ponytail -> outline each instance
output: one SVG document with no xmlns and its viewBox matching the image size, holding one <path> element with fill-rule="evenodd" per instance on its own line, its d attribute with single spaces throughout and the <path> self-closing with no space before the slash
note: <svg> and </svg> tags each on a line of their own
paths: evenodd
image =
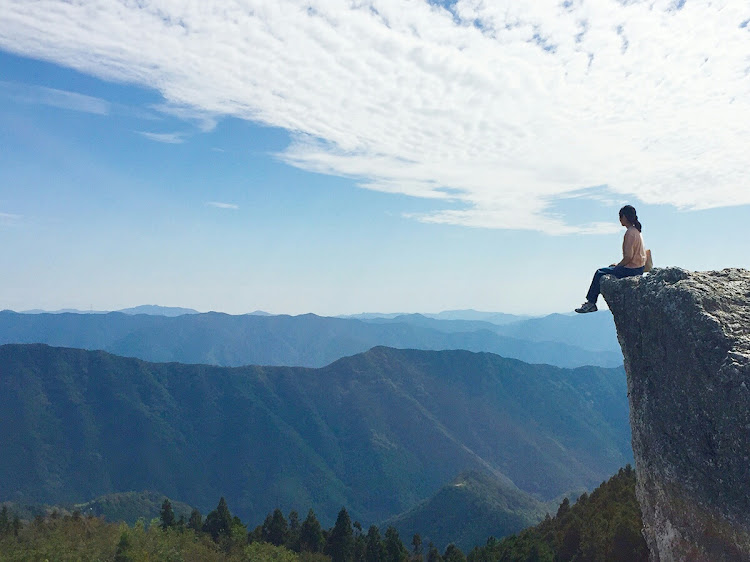
<svg viewBox="0 0 750 562">
<path fill-rule="evenodd" d="M 619 214 L 620 218 L 624 216 L 640 233 L 642 230 L 642 225 L 638 219 L 636 211 L 634 207 L 630 205 L 625 205 L 620 209 Z"/>
</svg>

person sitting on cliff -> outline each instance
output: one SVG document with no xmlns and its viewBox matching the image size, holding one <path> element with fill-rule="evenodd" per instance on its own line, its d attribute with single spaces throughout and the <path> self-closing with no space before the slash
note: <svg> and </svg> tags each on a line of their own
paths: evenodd
<svg viewBox="0 0 750 562">
<path fill-rule="evenodd" d="M 638 219 L 635 208 L 630 205 L 624 205 L 619 212 L 620 224 L 626 228 L 623 243 L 623 258 L 619 263 L 598 269 L 595 273 L 585 301 L 575 312 L 582 313 L 594 312 L 598 310 L 596 304 L 600 291 L 600 280 L 603 275 L 614 275 L 617 279 L 632 276 L 639 276 L 643 274 L 647 258 L 646 252 L 641 233 L 642 226 Z"/>
</svg>

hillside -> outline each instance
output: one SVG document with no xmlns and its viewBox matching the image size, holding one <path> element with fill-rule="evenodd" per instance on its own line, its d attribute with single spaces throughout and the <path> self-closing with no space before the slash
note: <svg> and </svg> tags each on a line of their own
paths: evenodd
<svg viewBox="0 0 750 562">
<path fill-rule="evenodd" d="M 0 451 L 0 499 L 29 503 L 75 503 L 118 491 L 153 489 L 206 510 L 223 494 L 243 518 L 256 519 L 275 509 L 313 509 L 328 523 L 345 504 L 357 520 L 378 521 L 409 509 L 465 470 L 489 471 L 541 499 L 549 499 L 569 489 L 589 487 L 631 459 L 623 369 L 582 368 L 567 370 L 544 365 L 531 365 L 485 353 L 461 351 L 436 352 L 377 348 L 318 369 L 271 367 L 222 368 L 202 365 L 158 364 L 96 352 L 35 345 L 0 345 Z"/>
<path fill-rule="evenodd" d="M 648 562 L 649 552 L 641 531 L 643 523 L 635 492 L 636 475 L 629 464 L 595 489 L 591 494 L 583 494 L 573 506 L 565 499 L 556 510 L 556 515 L 501 541 L 491 537 L 484 546 L 474 549 L 468 556 L 469 562 L 505 562 L 527 560 L 546 562 L 604 561 L 613 562 Z"/>
<path fill-rule="evenodd" d="M 322 367 L 340 358 L 362 352 L 379 345 L 401 348 L 438 350 L 461 349 L 490 352 L 532 363 L 545 363 L 565 367 L 592 365 L 615 367 L 623 364 L 620 352 L 588 350 L 556 342 L 536 342 L 500 335 L 488 329 L 462 331 L 450 333 L 436 328 L 443 321 L 428 319 L 430 326 L 401 321 L 384 323 L 316 316 L 311 314 L 293 317 L 287 316 L 230 315 L 215 313 L 189 314 L 173 317 L 136 314 L 111 313 L 98 315 L 84 314 L 20 314 L 4 310 L 0 314 L 0 343 L 44 343 L 52 345 L 104 351 L 151 361 L 213 364 L 222 366 L 263 365 Z"/>
<path fill-rule="evenodd" d="M 485 473 L 470 472 L 461 475 L 427 500 L 405 513 L 388 520 L 381 527 L 393 525 L 406 540 L 418 532 L 425 544 L 433 542 L 442 553 L 450 542 L 466 552 L 479 545 L 483 545 L 489 536 L 504 536 L 516 533 L 529 526 L 538 523 L 549 510 L 548 506 L 514 487 Z"/>
</svg>

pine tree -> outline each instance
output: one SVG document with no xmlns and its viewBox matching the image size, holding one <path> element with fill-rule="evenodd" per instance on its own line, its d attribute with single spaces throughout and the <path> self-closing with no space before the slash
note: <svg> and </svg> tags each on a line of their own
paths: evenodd
<svg viewBox="0 0 750 562">
<path fill-rule="evenodd" d="M 443 557 L 444 562 L 466 562 L 466 558 L 462 551 L 454 544 L 452 543 L 447 546 L 447 547 Z"/>
<path fill-rule="evenodd" d="M 172 508 L 171 504 L 169 500 L 165 498 L 162 505 L 160 513 L 161 525 L 162 529 L 166 530 L 167 529 L 175 526 L 175 515 Z"/>
<path fill-rule="evenodd" d="M 363 529 L 361 524 L 356 520 L 353 524 L 354 532 L 354 541 L 353 560 L 356 562 L 365 562 L 366 550 L 366 539 L 363 533 Z"/>
<path fill-rule="evenodd" d="M 216 509 L 208 514 L 202 528 L 203 531 L 209 533 L 214 541 L 218 543 L 220 536 L 228 536 L 231 534 L 232 518 L 224 497 L 221 497 Z"/>
<path fill-rule="evenodd" d="M 422 538 L 418 533 L 413 536 L 412 543 L 413 549 L 413 553 L 415 557 L 421 557 L 423 548 L 422 543 Z"/>
<path fill-rule="evenodd" d="M 378 527 L 373 525 L 369 528 L 366 539 L 366 543 L 365 558 L 366 562 L 383 562 L 385 557 L 384 548 Z"/>
<path fill-rule="evenodd" d="M 127 531 L 123 531 L 120 537 L 115 554 L 114 562 L 131 562 L 133 559 L 130 553 L 131 546 L 128 533 Z"/>
<path fill-rule="evenodd" d="M 286 542 L 288 531 L 288 527 L 286 519 L 280 509 L 276 509 L 272 514 L 267 517 L 263 525 L 262 533 L 263 541 L 278 546 L 284 545 Z"/>
<path fill-rule="evenodd" d="M 391 526 L 386 529 L 384 544 L 386 561 L 391 562 L 399 562 L 408 559 L 408 554 L 401 540 L 397 531 L 394 527 Z"/>
<path fill-rule="evenodd" d="M 289 527 L 286 541 L 286 545 L 291 551 L 299 552 L 300 548 L 300 524 L 299 515 L 297 511 L 294 510 L 289 513 Z"/>
<path fill-rule="evenodd" d="M 353 549 L 354 545 L 353 532 L 351 520 L 345 508 L 342 508 L 338 515 L 337 519 L 328 541 L 326 552 L 331 558 L 333 562 L 351 562 L 353 558 Z"/>
<path fill-rule="evenodd" d="M 189 520 L 187 524 L 187 527 L 197 532 L 202 530 L 202 516 L 199 510 L 194 508 L 191 513 Z"/>
<path fill-rule="evenodd" d="M 9 514 L 7 506 L 3 506 L 0 510 L 0 536 L 7 534 L 10 530 L 10 521 Z"/>
<path fill-rule="evenodd" d="M 300 530 L 300 551 L 316 553 L 323 551 L 324 540 L 321 526 L 315 515 L 314 511 L 310 509 L 306 518 L 302 524 Z"/>
<path fill-rule="evenodd" d="M 443 559 L 435 545 L 431 541 L 429 544 L 428 551 L 427 562 L 443 562 Z"/>
</svg>

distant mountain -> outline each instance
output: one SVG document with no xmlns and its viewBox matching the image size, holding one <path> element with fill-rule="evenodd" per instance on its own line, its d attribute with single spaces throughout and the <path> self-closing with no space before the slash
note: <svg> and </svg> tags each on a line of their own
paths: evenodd
<svg viewBox="0 0 750 562">
<path fill-rule="evenodd" d="M 494 312 L 484 312 L 469 309 L 465 310 L 460 310 L 444 311 L 437 313 L 423 313 L 419 314 L 402 312 L 398 313 L 364 313 L 349 315 L 342 315 L 341 318 L 348 318 L 364 320 L 387 319 L 392 319 L 403 316 L 420 316 L 440 320 L 466 321 L 469 322 L 483 322 L 496 325 L 502 325 L 524 320 L 532 317 L 525 315 L 516 315 Z"/>
<path fill-rule="evenodd" d="M 62 309 L 51 311 L 40 309 L 31 309 L 19 312 L 22 314 L 64 314 L 68 313 L 77 314 L 106 314 L 110 311 L 90 310 L 68 309 Z"/>
<path fill-rule="evenodd" d="M 173 317 L 191 314 L 199 314 L 199 312 L 193 309 L 177 307 L 167 307 L 156 305 L 141 305 L 131 308 L 122 309 L 118 311 L 124 314 L 133 315 L 141 314 L 152 315 L 156 315 L 169 317 Z"/>
<path fill-rule="evenodd" d="M 386 521 L 381 526 L 393 525 L 405 541 L 416 533 L 420 534 L 424 544 L 433 542 L 442 553 L 450 542 L 455 543 L 463 552 L 468 552 L 476 546 L 484 545 L 489 536 L 501 537 L 516 533 L 541 521 L 547 512 L 557 509 L 550 506 L 486 473 L 471 472 L 461 475 L 452 482 L 442 488 L 433 496 L 407 512 Z"/>
<path fill-rule="evenodd" d="M 244 520 L 259 521 L 275 508 L 304 512 L 313 507 L 324 525 L 331 525 L 342 505 L 359 521 L 381 521 L 426 499 L 458 473 L 482 470 L 545 501 L 573 488 L 590 488 L 632 458 L 624 370 L 587 367 L 570 370 L 544 365 L 532 365 L 486 353 L 398 350 L 380 347 L 318 369 L 278 367 L 226 368 L 196 365 L 150 363 L 98 352 L 35 345 L 0 345 L 0 500 L 54 504 L 82 502 L 89 498 L 128 490 L 153 489 L 195 505 L 206 514 L 222 494 Z"/>
<path fill-rule="evenodd" d="M 486 331 L 497 333 L 500 329 L 498 325 L 488 321 L 455 319 L 456 320 L 442 319 L 438 319 L 428 315 L 418 314 L 402 314 L 387 318 L 379 317 L 362 320 L 369 323 L 384 324 L 406 323 L 410 325 L 423 327 L 446 333 L 463 333 L 482 331 Z"/>
<path fill-rule="evenodd" d="M 463 324 L 468 331 L 455 332 L 457 321 L 440 321 L 423 317 L 417 322 L 411 316 L 400 321 L 367 321 L 321 317 L 311 314 L 293 317 L 285 316 L 230 315 L 217 313 L 190 314 L 174 317 L 112 313 L 104 315 L 54 314 L 25 315 L 3 310 L 0 314 L 0 343 L 39 343 L 88 349 L 99 349 L 152 361 L 214 364 L 224 366 L 238 366 L 250 364 L 322 367 L 342 357 L 362 352 L 379 345 L 402 348 L 438 350 L 459 349 L 486 351 L 532 363 L 546 363 L 564 367 L 575 367 L 585 365 L 614 366 L 623 364 L 620 351 L 592 351 L 554 342 L 537 342 L 500 335 L 490 330 L 472 329 Z M 435 328 L 442 322 L 448 322 L 443 331 Z"/>
<path fill-rule="evenodd" d="M 613 316 L 609 310 L 603 310 L 593 314 L 553 314 L 539 318 L 534 318 L 505 326 L 501 326 L 496 330 L 499 334 L 520 339 L 541 342 L 556 342 L 594 351 L 613 351 L 621 353 L 617 337 Z"/>
<path fill-rule="evenodd" d="M 425 314 L 425 316 L 441 320 L 454 320 L 477 321 L 487 322 L 498 325 L 502 325 L 509 324 L 528 319 L 530 315 L 517 315 L 494 312 L 485 312 L 470 309 L 466 310 L 457 310 L 445 311 L 435 314 Z"/>
<path fill-rule="evenodd" d="M 193 309 L 176 307 L 167 307 L 156 305 L 142 305 L 134 307 L 118 310 L 117 312 L 130 315 L 135 315 L 140 314 L 173 317 L 188 314 L 198 314 L 199 312 Z M 48 311 L 40 309 L 33 309 L 20 312 L 23 314 L 64 314 L 68 313 L 75 314 L 107 314 L 111 311 L 68 309 L 63 309 L 52 311 Z"/>
</svg>

